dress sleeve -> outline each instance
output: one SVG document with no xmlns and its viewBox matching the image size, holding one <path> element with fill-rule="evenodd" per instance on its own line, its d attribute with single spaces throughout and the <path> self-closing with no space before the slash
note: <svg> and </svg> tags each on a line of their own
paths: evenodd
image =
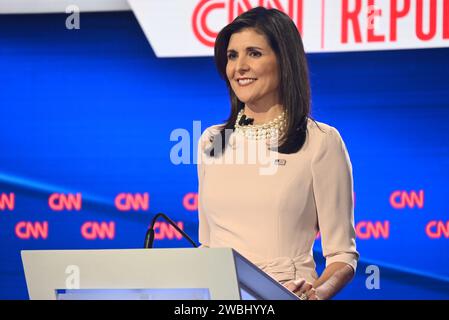
<svg viewBox="0 0 449 320">
<path fill-rule="evenodd" d="M 198 211 L 199 231 L 198 238 L 199 236 L 200 247 L 209 247 L 209 235 L 210 231 L 206 215 L 202 205 L 202 190 L 204 186 L 205 164 L 203 160 L 204 154 L 204 147 L 206 143 L 207 135 L 207 130 L 200 138 L 198 142 L 197 170 L 198 172 Z"/>
<path fill-rule="evenodd" d="M 343 262 L 348 264 L 353 268 L 355 273 L 359 254 L 356 250 L 354 220 L 353 183 L 352 168 L 349 156 L 345 145 L 338 131 L 335 128 L 331 127 L 326 130 L 321 144 L 312 160 L 313 190 L 316 205 L 319 229 L 321 236 L 323 254 L 326 259 L 326 267 L 332 263 L 337 262 Z"/>
</svg>

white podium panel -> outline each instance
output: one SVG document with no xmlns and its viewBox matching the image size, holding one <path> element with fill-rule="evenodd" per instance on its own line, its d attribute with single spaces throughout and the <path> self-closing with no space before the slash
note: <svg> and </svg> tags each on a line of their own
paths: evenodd
<svg viewBox="0 0 449 320">
<path fill-rule="evenodd" d="M 235 251 L 229 248 L 211 248 L 197 249 L 184 248 L 180 249 L 138 249 L 116 250 L 51 250 L 21 251 L 27 285 L 30 299 L 62 299 L 66 300 L 83 299 L 114 299 L 118 300 L 133 299 L 155 299 L 159 300 L 178 299 L 202 299 L 225 300 L 256 299 L 297 299 L 297 296 L 292 293 Z"/>
</svg>

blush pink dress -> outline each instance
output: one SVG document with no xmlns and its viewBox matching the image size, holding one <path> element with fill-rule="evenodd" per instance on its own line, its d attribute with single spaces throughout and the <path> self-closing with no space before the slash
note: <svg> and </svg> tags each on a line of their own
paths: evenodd
<svg viewBox="0 0 449 320">
<path fill-rule="evenodd" d="M 352 168 L 346 147 L 338 131 L 334 128 L 326 124 L 309 120 L 306 141 L 301 150 L 293 154 L 281 154 L 268 148 L 265 141 L 262 145 L 235 132 L 230 135 L 230 144 L 223 154 L 217 158 L 210 157 L 203 152 L 210 146 L 210 137 L 218 132 L 220 124 L 207 128 L 201 137 L 198 147 L 199 213 L 199 240 L 202 247 L 229 247 L 233 248 L 275 279 L 281 283 L 300 278 L 312 282 L 318 278 L 312 248 L 318 232 L 320 232 L 323 254 L 326 260 L 326 266 L 335 262 L 343 262 L 349 264 L 355 271 L 359 255 L 356 249 L 353 206 L 353 185 Z M 254 143 L 259 150 L 265 148 L 266 156 L 254 157 Z"/>
</svg>

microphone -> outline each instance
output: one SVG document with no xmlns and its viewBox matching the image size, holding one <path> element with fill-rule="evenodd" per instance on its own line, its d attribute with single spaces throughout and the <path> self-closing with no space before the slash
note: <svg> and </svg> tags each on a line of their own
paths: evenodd
<svg viewBox="0 0 449 320">
<path fill-rule="evenodd" d="M 240 119 L 239 124 L 239 125 L 244 126 L 253 124 L 254 120 L 253 118 L 247 118 L 245 114 L 244 113 Z"/>
<path fill-rule="evenodd" d="M 154 216 L 150 227 L 147 231 L 145 237 L 144 246 L 145 250 L 147 248 L 151 248 L 153 247 L 154 237 L 155 235 L 154 228 L 156 221 L 159 217 L 162 217 L 179 232 L 196 248 L 199 246 L 195 244 L 195 243 L 184 231 L 179 228 L 177 224 L 166 215 L 163 213 L 159 213 Z"/>
</svg>

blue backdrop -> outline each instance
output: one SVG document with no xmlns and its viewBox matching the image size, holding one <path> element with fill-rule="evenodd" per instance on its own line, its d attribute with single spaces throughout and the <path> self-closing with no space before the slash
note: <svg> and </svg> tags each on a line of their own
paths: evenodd
<svg viewBox="0 0 449 320">
<path fill-rule="evenodd" d="M 81 30 L 66 30 L 65 25 L 66 14 L 34 15 L 0 15 L 0 193 L 3 197 L 0 208 L 0 299 L 28 299 L 20 253 L 24 249 L 140 248 L 149 222 L 155 213 L 161 211 L 182 222 L 186 231 L 197 241 L 197 211 L 186 209 L 182 202 L 186 194 L 197 191 L 196 164 L 172 165 L 169 154 L 176 142 L 169 139 L 173 129 L 183 128 L 192 133 L 194 120 L 201 121 L 202 128 L 221 122 L 228 117 L 229 105 L 224 82 L 218 76 L 212 58 L 157 59 L 131 12 L 81 14 Z M 447 182 L 449 178 L 449 49 L 320 54 L 309 55 L 313 96 L 313 117 L 337 128 L 346 142 L 354 169 L 356 204 L 355 215 L 359 238 L 357 242 L 361 257 L 355 280 L 335 298 L 340 299 L 449 299 L 449 211 Z M 147 193 L 150 197 L 149 210 L 121 211 L 114 206 L 114 198 L 121 193 Z M 82 210 L 53 211 L 48 204 L 49 195 L 56 193 L 82 193 Z M 86 241 L 80 230 L 87 221 L 115 223 L 113 237 Z M 405 196 L 422 191 L 423 207 L 411 204 L 401 209 L 393 207 L 390 199 L 395 191 L 405 192 Z M 20 222 L 47 223 L 46 237 L 24 237 L 24 228 L 17 229 Z M 368 289 L 366 269 L 370 264 L 380 267 L 380 289 Z M 189 247 L 187 241 L 167 238 L 156 242 L 157 247 Z M 315 250 L 319 270 L 324 269 L 318 240 Z M 6 205 L 5 197 L 15 195 L 13 211 Z M 384 231 L 377 235 L 369 228 L 380 223 Z"/>
</svg>

